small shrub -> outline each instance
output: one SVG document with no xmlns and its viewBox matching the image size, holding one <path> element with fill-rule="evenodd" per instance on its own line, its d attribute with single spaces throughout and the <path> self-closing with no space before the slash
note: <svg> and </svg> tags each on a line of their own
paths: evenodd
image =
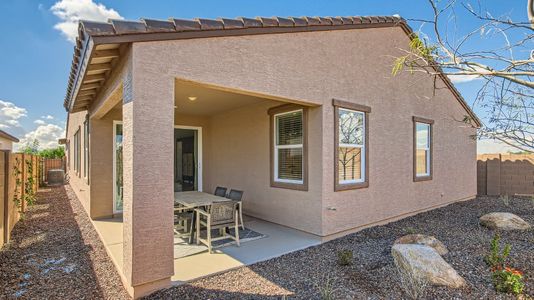
<svg viewBox="0 0 534 300">
<path fill-rule="evenodd" d="M 322 300 L 331 300 L 335 299 L 334 294 L 336 290 L 333 286 L 331 277 L 330 276 L 326 276 L 326 278 L 321 282 L 325 282 L 324 283 L 323 285 L 316 285 L 317 289 L 319 290 L 320 296 Z"/>
<path fill-rule="evenodd" d="M 498 198 L 503 202 L 503 203 L 506 207 L 510 207 L 510 202 L 511 198 L 507 195 L 503 195 Z"/>
<path fill-rule="evenodd" d="M 403 229 L 405 230 L 404 231 L 408 234 L 415 234 L 419 232 L 414 228 L 412 227 L 407 227 Z"/>
<path fill-rule="evenodd" d="M 491 242 L 490 249 L 490 253 L 485 256 L 484 260 L 490 267 L 495 268 L 504 268 L 506 265 L 506 260 L 510 253 L 511 249 L 511 245 L 507 244 L 504 247 L 501 252 L 500 241 L 500 236 L 497 232 Z"/>
<path fill-rule="evenodd" d="M 352 262 L 353 258 L 353 254 L 351 250 L 342 250 L 337 252 L 338 264 L 342 266 L 350 265 Z"/>
<path fill-rule="evenodd" d="M 523 274 L 518 270 L 508 267 L 503 268 L 498 268 L 494 269 L 493 274 L 493 281 L 496 291 L 506 293 L 511 293 L 515 295 L 518 295 L 522 293 L 524 288 L 523 278 Z"/>
<path fill-rule="evenodd" d="M 418 273 L 409 271 L 410 266 L 405 266 L 401 261 L 394 257 L 394 263 L 396 268 L 398 281 L 399 286 L 407 296 L 409 298 L 415 300 L 423 298 L 429 285 L 428 280 Z"/>
</svg>

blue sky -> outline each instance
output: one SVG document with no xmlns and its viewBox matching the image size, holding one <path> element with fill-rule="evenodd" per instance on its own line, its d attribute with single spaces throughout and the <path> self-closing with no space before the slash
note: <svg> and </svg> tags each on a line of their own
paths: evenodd
<svg viewBox="0 0 534 300">
<path fill-rule="evenodd" d="M 0 39 L 0 128 L 26 139 L 37 138 L 42 140 L 42 145 L 53 145 L 54 138 L 61 136 L 66 118 L 66 113 L 62 106 L 71 62 L 73 45 L 62 31 L 55 28 L 58 23 L 68 21 L 61 19 L 60 11 L 51 9 L 57 2 L 63 2 L 64 13 L 74 9 L 74 18 L 80 9 L 75 6 L 91 4 L 96 9 L 96 4 L 103 4 L 96 13 L 104 12 L 111 16 L 117 14 L 126 19 L 138 19 L 142 17 L 164 19 L 171 17 L 182 18 L 202 17 L 207 18 L 249 16 L 343 16 L 366 15 L 389 15 L 398 14 L 407 19 L 414 18 L 421 19 L 431 17 L 431 9 L 425 0 L 400 0 L 320 1 L 214 1 L 210 0 L 198 1 L 178 1 L 174 0 L 156 1 L 80 0 L 60 0 L 43 1 L 21 0 L 1 0 L 0 5 L 0 14 L 3 21 Z M 506 1 L 488 0 L 483 2 L 484 7 L 495 15 L 509 14 L 515 21 L 526 21 L 526 0 L 510 0 Z M 456 84 L 459 89 L 468 102 L 472 103 L 478 87 L 477 81 Z M 460 32 L 476 27 L 476 22 L 461 9 L 457 9 Z M 492 38 L 467 47 L 491 47 L 502 43 Z M 483 119 L 486 114 L 475 106 L 475 110 Z M 419 27 L 418 23 L 410 23 L 416 31 Z M 67 22 L 61 28 L 66 28 L 72 25 Z M 80 14 L 87 13 L 81 10 Z"/>
</svg>

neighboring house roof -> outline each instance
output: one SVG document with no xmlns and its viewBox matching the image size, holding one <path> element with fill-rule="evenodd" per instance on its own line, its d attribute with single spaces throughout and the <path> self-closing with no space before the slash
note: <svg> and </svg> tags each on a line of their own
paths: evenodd
<svg viewBox="0 0 534 300">
<path fill-rule="evenodd" d="M 19 139 L 8 133 L 2 130 L 0 130 L 0 137 L 5 138 L 14 142 L 19 142 Z"/>
<path fill-rule="evenodd" d="M 169 40 L 211 37 L 248 35 L 259 34 L 299 32 L 388 27 L 400 26 L 407 35 L 413 37 L 413 32 L 404 19 L 398 16 L 356 16 L 354 17 L 292 17 L 284 18 L 280 17 L 264 18 L 266 17 L 228 19 L 224 18 L 214 19 L 196 19 L 192 20 L 176 19 L 163 20 L 143 19 L 139 21 L 117 20 L 110 20 L 106 23 L 83 20 L 79 22 L 79 34 L 76 41 L 66 97 L 64 103 L 66 110 L 72 112 L 85 110 L 98 93 L 102 82 L 106 80 L 108 71 L 112 68 L 111 61 L 119 56 L 119 44 L 146 41 Z M 440 73 L 442 79 L 474 121 L 478 127 L 482 124 L 447 77 Z M 96 49 L 98 45 L 111 45 L 102 50 Z"/>
</svg>

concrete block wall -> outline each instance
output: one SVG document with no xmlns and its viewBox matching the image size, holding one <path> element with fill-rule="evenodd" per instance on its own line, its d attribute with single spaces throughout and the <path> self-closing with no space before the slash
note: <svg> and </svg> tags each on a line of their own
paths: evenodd
<svg viewBox="0 0 534 300">
<path fill-rule="evenodd" d="M 486 154 L 477 156 L 477 191 L 479 195 L 534 195 L 534 154 Z"/>
</svg>

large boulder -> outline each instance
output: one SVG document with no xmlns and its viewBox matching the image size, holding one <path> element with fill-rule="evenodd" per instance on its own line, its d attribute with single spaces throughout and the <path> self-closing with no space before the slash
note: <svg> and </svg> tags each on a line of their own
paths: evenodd
<svg viewBox="0 0 534 300">
<path fill-rule="evenodd" d="M 440 255 L 444 255 L 448 253 L 448 250 L 444 244 L 433 236 L 431 236 L 420 234 L 410 234 L 401 237 L 395 240 L 394 244 L 414 244 L 425 245 L 430 247 L 436 250 Z"/>
<path fill-rule="evenodd" d="M 429 283 L 435 285 L 445 286 L 453 288 L 459 288 L 466 285 L 466 281 L 440 256 L 436 250 L 428 246 L 415 244 L 397 244 L 392 246 L 392 254 L 398 267 L 403 269 L 413 276 L 421 278 L 425 280 Z"/>
<path fill-rule="evenodd" d="M 509 230 L 526 230 L 532 227 L 531 225 L 515 214 L 502 212 L 493 212 L 495 213 L 490 213 L 483 216 L 479 219 L 481 225 L 485 226 L 492 229 Z"/>
</svg>

